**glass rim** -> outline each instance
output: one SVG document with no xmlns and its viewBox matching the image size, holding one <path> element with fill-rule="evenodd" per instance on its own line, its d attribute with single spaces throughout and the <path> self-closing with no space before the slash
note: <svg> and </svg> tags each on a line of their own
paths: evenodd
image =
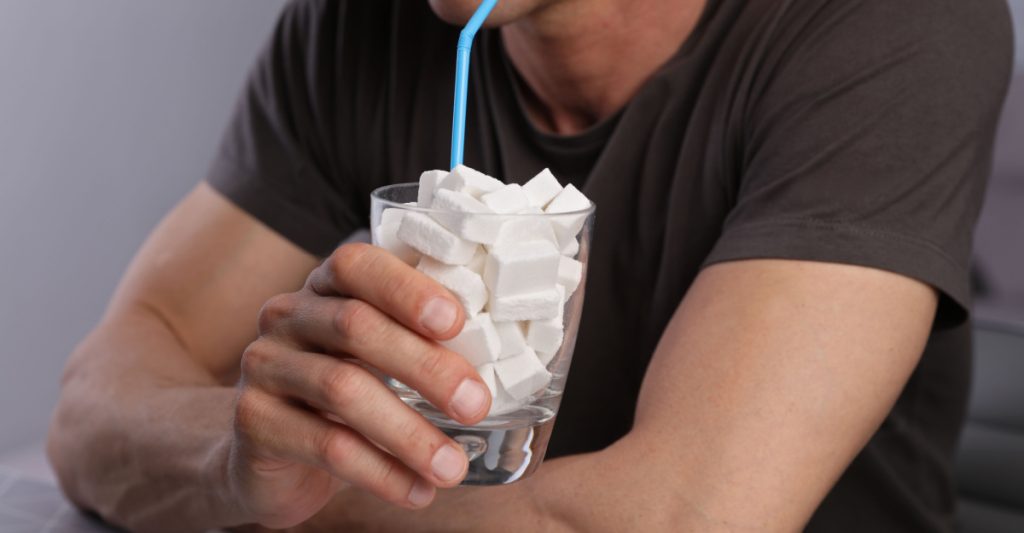
<svg viewBox="0 0 1024 533">
<path fill-rule="evenodd" d="M 415 206 L 387 199 L 381 195 L 391 190 L 418 186 L 419 182 L 405 182 L 382 186 L 375 189 L 371 192 L 371 198 L 375 201 L 390 207 L 425 213 L 453 213 L 453 211 L 441 209 Z M 552 218 L 579 215 L 592 215 L 596 210 L 596 204 L 588 199 L 590 205 L 584 209 L 555 213 L 512 213 L 508 214 L 494 213 L 468 213 L 454 212 L 461 214 L 477 217 L 548 217 Z"/>
</svg>

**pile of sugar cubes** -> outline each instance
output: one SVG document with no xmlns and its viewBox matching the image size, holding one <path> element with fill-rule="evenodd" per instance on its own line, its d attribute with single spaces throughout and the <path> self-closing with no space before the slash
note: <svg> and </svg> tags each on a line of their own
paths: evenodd
<svg viewBox="0 0 1024 533">
<path fill-rule="evenodd" d="M 374 242 L 445 286 L 461 301 L 467 317 L 462 333 L 442 344 L 466 358 L 475 367 L 492 392 L 492 415 L 514 411 L 546 388 L 552 377 L 547 368 L 563 343 L 565 303 L 582 282 L 583 265 L 575 259 L 579 251 L 578 237 L 587 216 L 577 212 L 591 207 L 590 200 L 571 184 L 563 188 L 547 168 L 523 185 L 507 184 L 461 164 L 450 172 L 435 170 L 422 173 L 415 206 L 431 208 L 429 212 L 395 208 L 385 209 L 373 231 Z M 572 213 L 560 216 L 517 216 L 519 215 Z"/>
</svg>

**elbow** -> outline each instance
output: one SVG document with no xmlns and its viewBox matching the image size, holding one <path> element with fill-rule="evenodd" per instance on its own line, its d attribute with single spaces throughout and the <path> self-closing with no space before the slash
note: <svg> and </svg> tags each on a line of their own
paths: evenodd
<svg viewBox="0 0 1024 533">
<path fill-rule="evenodd" d="M 65 366 L 61 379 L 58 401 L 49 423 L 45 446 L 46 456 L 63 493 L 74 505 L 84 510 L 95 511 L 96 507 L 88 496 L 95 492 L 93 485 L 100 479 L 101 470 L 98 466 L 105 449 L 109 449 L 109 441 L 104 444 L 100 433 L 102 425 L 96 418 L 104 409 L 97 404 L 96 393 L 105 389 L 100 384 L 90 383 L 92 374 L 89 369 L 90 338 L 86 338 L 74 351 Z"/>
</svg>

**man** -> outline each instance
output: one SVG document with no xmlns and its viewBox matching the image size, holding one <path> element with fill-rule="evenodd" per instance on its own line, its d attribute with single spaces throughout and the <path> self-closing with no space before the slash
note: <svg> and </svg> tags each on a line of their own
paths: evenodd
<svg viewBox="0 0 1024 533">
<path fill-rule="evenodd" d="M 494 176 L 520 182 L 545 167 L 581 187 L 598 206 L 586 301 L 571 377 L 545 462 L 532 478 L 506 487 L 450 489 L 466 474 L 466 459 L 449 439 L 388 392 L 355 358 L 398 377 L 457 420 L 470 425 L 485 416 L 490 398 L 472 366 L 434 342 L 456 336 L 465 316 L 450 293 L 381 249 L 337 243 L 367 222 L 368 193 L 381 184 L 414 180 L 422 170 L 443 167 L 448 153 L 453 55 L 458 29 L 477 5 L 473 0 L 297 1 L 289 4 L 244 93 L 210 176 L 169 214 L 138 253 L 103 319 L 69 361 L 49 443 L 50 457 L 71 500 L 129 529 L 178 531 L 257 524 L 273 528 L 409 531 L 950 531 L 954 504 L 949 464 L 963 415 L 970 362 L 968 262 L 972 229 L 982 198 L 995 124 L 1009 75 L 1011 36 L 1002 0 L 503 0 L 473 51 L 466 163 Z"/>
</svg>

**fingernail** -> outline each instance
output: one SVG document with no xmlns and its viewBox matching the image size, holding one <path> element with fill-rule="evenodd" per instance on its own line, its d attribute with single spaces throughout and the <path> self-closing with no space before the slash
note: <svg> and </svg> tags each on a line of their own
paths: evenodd
<svg viewBox="0 0 1024 533">
<path fill-rule="evenodd" d="M 436 451 L 431 461 L 431 467 L 434 475 L 443 481 L 447 482 L 456 480 L 462 474 L 466 461 L 466 457 L 463 451 L 451 445 L 444 445 Z"/>
<path fill-rule="evenodd" d="M 434 493 L 434 487 L 422 479 L 417 479 L 414 483 L 407 497 L 409 503 L 416 507 L 422 507 L 428 504 L 432 500 Z"/>
<path fill-rule="evenodd" d="M 468 419 L 474 418 L 477 415 L 485 408 L 487 400 L 490 394 L 487 388 L 483 385 L 469 378 L 465 378 L 457 388 L 451 400 L 451 408 L 461 417 Z"/>
<path fill-rule="evenodd" d="M 437 334 L 441 334 L 448 331 L 453 325 L 457 317 L 458 313 L 454 303 L 442 297 L 434 297 L 427 302 L 424 306 L 420 318 L 420 322 L 423 327 L 432 332 Z"/>
</svg>

